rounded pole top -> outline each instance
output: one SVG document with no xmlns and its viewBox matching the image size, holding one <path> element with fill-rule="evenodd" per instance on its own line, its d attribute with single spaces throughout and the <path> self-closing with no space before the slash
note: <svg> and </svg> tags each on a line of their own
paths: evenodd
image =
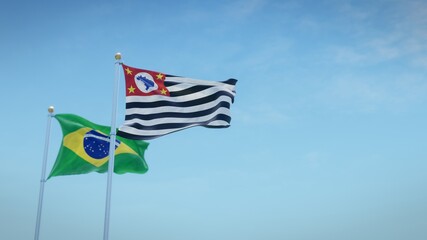
<svg viewBox="0 0 427 240">
<path fill-rule="evenodd" d="M 54 106 L 49 106 L 48 108 L 48 112 L 51 113 L 55 112 L 54 111 Z"/>
<path fill-rule="evenodd" d="M 117 60 L 121 60 L 121 53 L 119 52 L 118 51 L 115 55 L 115 59 Z"/>
</svg>

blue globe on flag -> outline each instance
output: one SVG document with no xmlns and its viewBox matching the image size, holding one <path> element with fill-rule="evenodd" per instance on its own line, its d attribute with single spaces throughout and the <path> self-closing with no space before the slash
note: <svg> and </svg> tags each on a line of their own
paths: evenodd
<svg viewBox="0 0 427 240">
<path fill-rule="evenodd" d="M 85 152 L 91 157 L 95 159 L 102 159 L 108 156 L 109 154 L 109 148 L 110 138 L 106 135 L 98 132 L 94 130 L 91 130 L 86 133 L 83 139 L 83 143 Z M 120 143 L 120 141 L 116 140 L 115 148 L 116 150 Z"/>
</svg>

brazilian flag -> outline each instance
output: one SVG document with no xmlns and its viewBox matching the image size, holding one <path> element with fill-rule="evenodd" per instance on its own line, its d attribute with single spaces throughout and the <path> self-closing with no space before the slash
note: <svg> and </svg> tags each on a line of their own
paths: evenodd
<svg viewBox="0 0 427 240">
<path fill-rule="evenodd" d="M 48 178 L 55 176 L 82 174 L 93 172 L 103 173 L 108 171 L 109 147 L 110 139 L 109 137 L 110 127 L 95 124 L 79 116 L 71 114 L 58 114 L 53 116 L 59 121 L 64 137 L 55 163 Z M 117 137 L 115 144 L 115 153 L 114 172 L 119 174 L 128 173 L 136 173 L 143 174 L 149 169 L 144 158 L 144 153 L 148 146 L 148 143 L 140 140 L 130 140 L 125 138 Z"/>
</svg>

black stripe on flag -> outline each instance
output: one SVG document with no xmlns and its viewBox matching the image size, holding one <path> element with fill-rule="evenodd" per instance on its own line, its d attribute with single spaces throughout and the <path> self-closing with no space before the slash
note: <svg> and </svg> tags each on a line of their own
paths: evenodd
<svg viewBox="0 0 427 240">
<path fill-rule="evenodd" d="M 223 102 L 220 102 L 215 106 L 211 108 L 200 111 L 184 113 L 180 112 L 165 112 L 153 114 L 127 114 L 125 118 L 125 120 L 139 119 L 144 120 L 149 120 L 165 118 L 192 118 L 205 116 L 210 114 L 213 113 L 220 108 L 225 108 L 229 109 L 230 108 L 230 104 L 231 103 L 222 101 Z"/>
<path fill-rule="evenodd" d="M 149 140 L 175 132 L 183 130 L 191 126 L 202 126 L 208 128 L 228 128 L 231 120 L 230 115 L 220 114 L 209 120 L 204 122 L 192 123 L 175 123 L 161 124 L 149 127 L 145 127 L 141 125 L 136 123 L 130 125 L 128 126 L 132 127 L 136 129 L 153 131 L 154 134 L 156 130 L 167 129 L 172 130 L 165 134 L 155 135 L 144 135 L 134 134 L 127 132 L 123 132 L 119 130 L 117 133 L 118 136 L 130 139 L 141 140 Z M 211 121 L 222 120 L 228 123 L 227 125 L 208 125 Z"/>
<path fill-rule="evenodd" d="M 129 126 L 139 130 L 151 130 L 155 131 L 156 130 L 175 129 L 179 129 L 187 127 L 193 125 L 199 125 L 203 126 L 207 125 L 211 122 L 215 121 L 220 120 L 227 122 L 229 124 L 231 121 L 231 117 L 228 115 L 223 114 L 219 114 L 217 115 L 216 115 L 212 118 L 206 121 L 200 122 L 196 122 L 176 123 L 167 123 L 159 124 L 151 126 L 145 126 L 138 123 L 134 123 L 130 125 Z M 224 127 L 228 127 L 228 124 L 227 126 Z"/>
<path fill-rule="evenodd" d="M 207 89 L 210 88 L 214 87 L 215 86 L 210 86 L 199 85 L 178 91 L 170 91 L 170 97 L 175 97 L 187 95 L 202 91 Z"/>
</svg>

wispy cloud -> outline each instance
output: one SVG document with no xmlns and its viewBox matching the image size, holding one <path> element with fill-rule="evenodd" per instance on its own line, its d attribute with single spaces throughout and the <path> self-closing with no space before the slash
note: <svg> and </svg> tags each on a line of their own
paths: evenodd
<svg viewBox="0 0 427 240">
<path fill-rule="evenodd" d="M 328 105 L 337 107 L 344 107 L 344 111 L 355 112 L 353 111 L 371 112 L 377 110 L 378 106 L 382 104 L 387 97 L 387 92 L 382 88 L 374 83 L 370 83 L 363 80 L 355 79 L 341 79 L 332 83 L 326 90 L 323 94 L 328 103 Z"/>
<path fill-rule="evenodd" d="M 319 91 L 318 99 L 325 102 L 328 106 L 350 112 L 373 112 L 381 110 L 394 111 L 402 111 L 427 100 L 427 83 L 423 72 L 399 72 L 400 69 L 427 67 L 427 5 L 426 1 L 413 1 L 407 2 L 395 1 L 393 2 L 380 2 L 371 6 L 364 6 L 360 3 L 344 3 L 340 9 L 341 17 L 345 16 L 346 20 L 355 24 L 347 26 L 349 30 L 344 31 L 349 34 L 344 36 L 343 41 L 338 40 L 331 43 L 324 53 L 325 58 L 330 59 L 332 63 L 336 63 L 348 69 L 345 73 L 332 75 L 325 88 Z M 366 13 L 360 12 L 366 7 Z"/>
<path fill-rule="evenodd" d="M 229 14 L 235 17 L 240 18 L 245 18 L 255 13 L 263 7 L 267 2 L 266 0 L 242 0 L 234 2 L 227 4 L 228 6 L 227 7 Z"/>
<path fill-rule="evenodd" d="M 360 76 L 337 76 L 336 80 L 331 81 L 329 85 L 319 92 L 316 98 L 331 108 L 340 109 L 344 112 L 350 113 L 361 112 L 374 112 L 384 110 L 394 112 L 399 112 L 414 104 L 420 103 L 426 100 L 427 96 L 427 83 L 422 76 L 405 73 L 383 81 L 380 81 L 374 77 Z"/>
<path fill-rule="evenodd" d="M 427 2 L 423 1 L 413 1 L 409 2 L 399 2 L 376 4 L 376 9 L 370 8 L 363 14 L 361 7 L 357 7 L 348 3 L 342 5 L 340 9 L 341 13 L 356 24 L 350 26 L 346 26 L 350 29 L 349 34 L 354 35 L 348 38 L 351 39 L 347 44 L 340 44 L 333 46 L 329 49 L 335 57 L 335 61 L 339 63 L 376 63 L 399 59 L 404 57 L 413 60 L 409 63 L 418 64 L 423 62 L 421 57 L 427 52 L 427 13 Z"/>
<path fill-rule="evenodd" d="M 273 125 L 282 124 L 288 121 L 289 118 L 284 111 L 276 106 L 271 105 L 267 104 L 261 104 L 254 106 L 249 107 L 251 108 L 233 108 L 233 116 L 235 120 L 249 125 Z"/>
<path fill-rule="evenodd" d="M 241 49 L 241 58 L 240 62 L 244 67 L 248 69 L 252 69 L 258 71 L 268 71 L 271 69 L 277 69 L 277 67 L 282 67 L 292 60 L 288 51 L 293 44 L 291 40 L 283 37 L 268 37 L 270 38 L 265 38 L 263 42 L 256 46 L 249 52 L 244 49 Z"/>
<path fill-rule="evenodd" d="M 341 1 L 337 6 L 338 10 L 345 15 L 352 18 L 356 20 L 362 20 L 366 19 L 373 14 L 372 13 L 372 12 L 366 9 L 364 9 L 357 7 L 350 2 L 348 1 Z"/>
</svg>

